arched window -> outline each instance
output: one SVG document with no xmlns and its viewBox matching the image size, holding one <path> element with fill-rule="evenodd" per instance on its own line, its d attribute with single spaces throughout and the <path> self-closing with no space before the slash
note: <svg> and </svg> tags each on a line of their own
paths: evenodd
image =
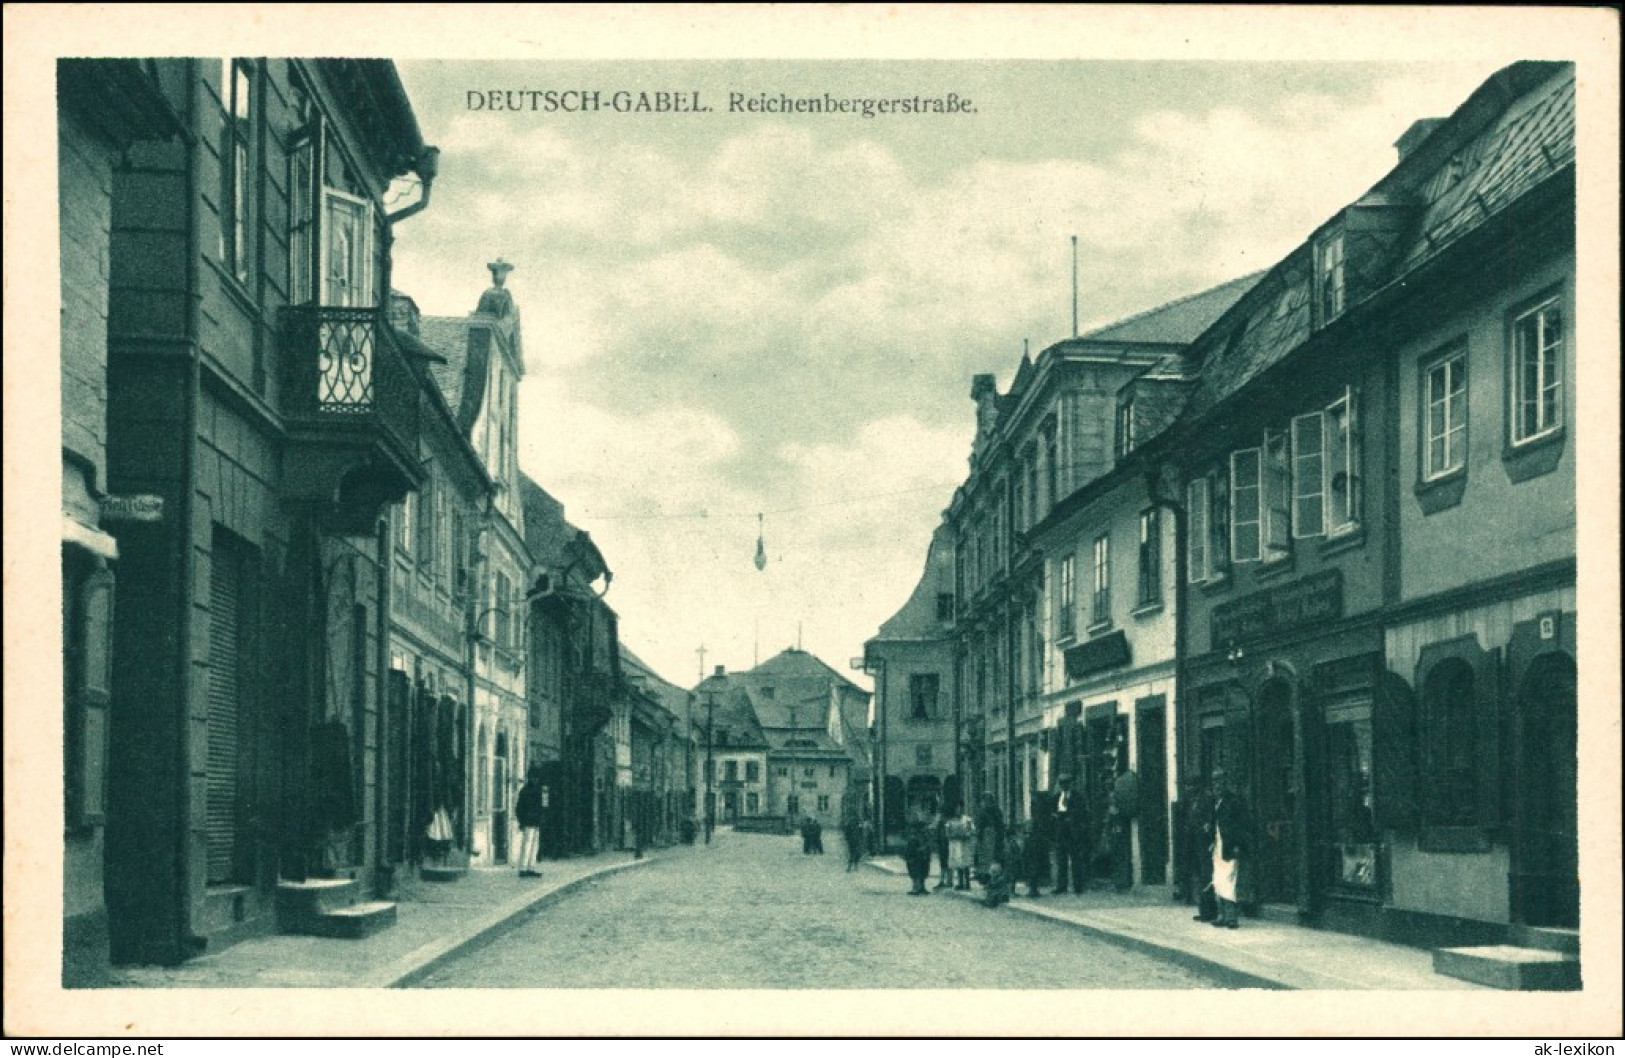
<svg viewBox="0 0 1625 1058">
<path fill-rule="evenodd" d="M 1476 737 L 1475 678 L 1472 668 L 1458 657 L 1441 661 L 1430 670 L 1423 685 L 1423 758 L 1426 794 L 1423 805 L 1427 824 L 1437 826 L 1473 826 L 1479 824 L 1479 784 Z"/>
</svg>

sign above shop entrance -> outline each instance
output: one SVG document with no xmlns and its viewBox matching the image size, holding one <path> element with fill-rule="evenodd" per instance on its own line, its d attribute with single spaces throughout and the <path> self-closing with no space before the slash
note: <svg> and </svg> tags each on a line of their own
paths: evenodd
<svg viewBox="0 0 1625 1058">
<path fill-rule="evenodd" d="M 1211 642 L 1216 645 L 1244 643 L 1266 638 L 1295 629 L 1337 619 L 1343 615 L 1342 572 L 1339 568 L 1320 572 L 1290 583 L 1242 597 L 1215 607 L 1211 617 Z"/>
</svg>

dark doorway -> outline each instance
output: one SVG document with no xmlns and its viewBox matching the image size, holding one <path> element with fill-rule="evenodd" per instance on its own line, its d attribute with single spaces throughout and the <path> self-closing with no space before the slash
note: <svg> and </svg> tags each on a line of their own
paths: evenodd
<svg viewBox="0 0 1625 1058">
<path fill-rule="evenodd" d="M 1168 852 L 1168 820 L 1165 713 L 1161 696 L 1138 703 L 1136 710 L 1136 732 L 1139 785 L 1139 831 L 1142 881 L 1147 884 L 1163 884 L 1166 880 Z"/>
<path fill-rule="evenodd" d="M 1291 688 L 1283 681 L 1273 680 L 1265 684 L 1260 694 L 1257 732 L 1255 785 L 1257 838 L 1255 898 L 1263 903 L 1295 903 L 1297 899 L 1297 753 Z"/>
<path fill-rule="evenodd" d="M 557 760 L 543 760 L 535 763 L 539 772 L 542 797 L 542 823 L 538 837 L 538 842 L 542 856 L 550 858 L 559 858 L 569 854 L 570 848 L 565 807 L 568 801 L 564 793 L 568 779 L 564 764 Z"/>
<path fill-rule="evenodd" d="M 1578 928 L 1579 908 L 1577 801 L 1577 686 L 1575 661 L 1564 654 L 1544 654 L 1532 661 L 1523 679 L 1519 700 L 1522 752 L 1519 843 L 1518 917 L 1527 925 Z"/>
</svg>

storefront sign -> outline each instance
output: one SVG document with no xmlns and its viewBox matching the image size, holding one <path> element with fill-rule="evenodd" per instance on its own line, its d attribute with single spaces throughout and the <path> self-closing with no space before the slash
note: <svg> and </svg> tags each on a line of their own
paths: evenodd
<svg viewBox="0 0 1625 1058">
<path fill-rule="evenodd" d="M 1069 648 L 1064 653 L 1067 681 L 1077 681 L 1095 672 L 1128 664 L 1131 659 L 1130 645 L 1124 632 L 1120 630 Z"/>
<path fill-rule="evenodd" d="M 1337 619 L 1343 615 L 1342 570 L 1334 569 L 1321 572 L 1281 586 L 1242 597 L 1215 607 L 1211 616 L 1211 641 L 1215 646 L 1247 642 L 1283 633 L 1293 629 Z"/>
<path fill-rule="evenodd" d="M 122 496 L 106 496 L 100 502 L 101 516 L 104 521 L 122 521 L 155 522 L 161 520 L 163 512 L 163 497 L 156 495 L 137 494 Z"/>
</svg>

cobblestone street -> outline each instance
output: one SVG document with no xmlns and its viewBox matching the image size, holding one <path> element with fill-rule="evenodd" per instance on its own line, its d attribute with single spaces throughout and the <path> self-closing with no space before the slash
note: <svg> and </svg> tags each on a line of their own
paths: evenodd
<svg viewBox="0 0 1625 1058">
<path fill-rule="evenodd" d="M 1178 967 L 1095 940 L 1066 927 L 980 906 L 942 892 L 923 898 L 907 896 L 908 880 L 866 868 L 847 873 L 838 835 L 826 834 L 827 856 L 803 856 L 796 837 L 717 832 L 712 847 L 674 848 L 645 868 L 604 878 L 556 903 L 538 908 L 497 938 L 442 967 L 423 982 L 424 987 L 632 988 L 1046 988 L 1173 989 L 1215 987 L 1214 983 Z"/>
</svg>

